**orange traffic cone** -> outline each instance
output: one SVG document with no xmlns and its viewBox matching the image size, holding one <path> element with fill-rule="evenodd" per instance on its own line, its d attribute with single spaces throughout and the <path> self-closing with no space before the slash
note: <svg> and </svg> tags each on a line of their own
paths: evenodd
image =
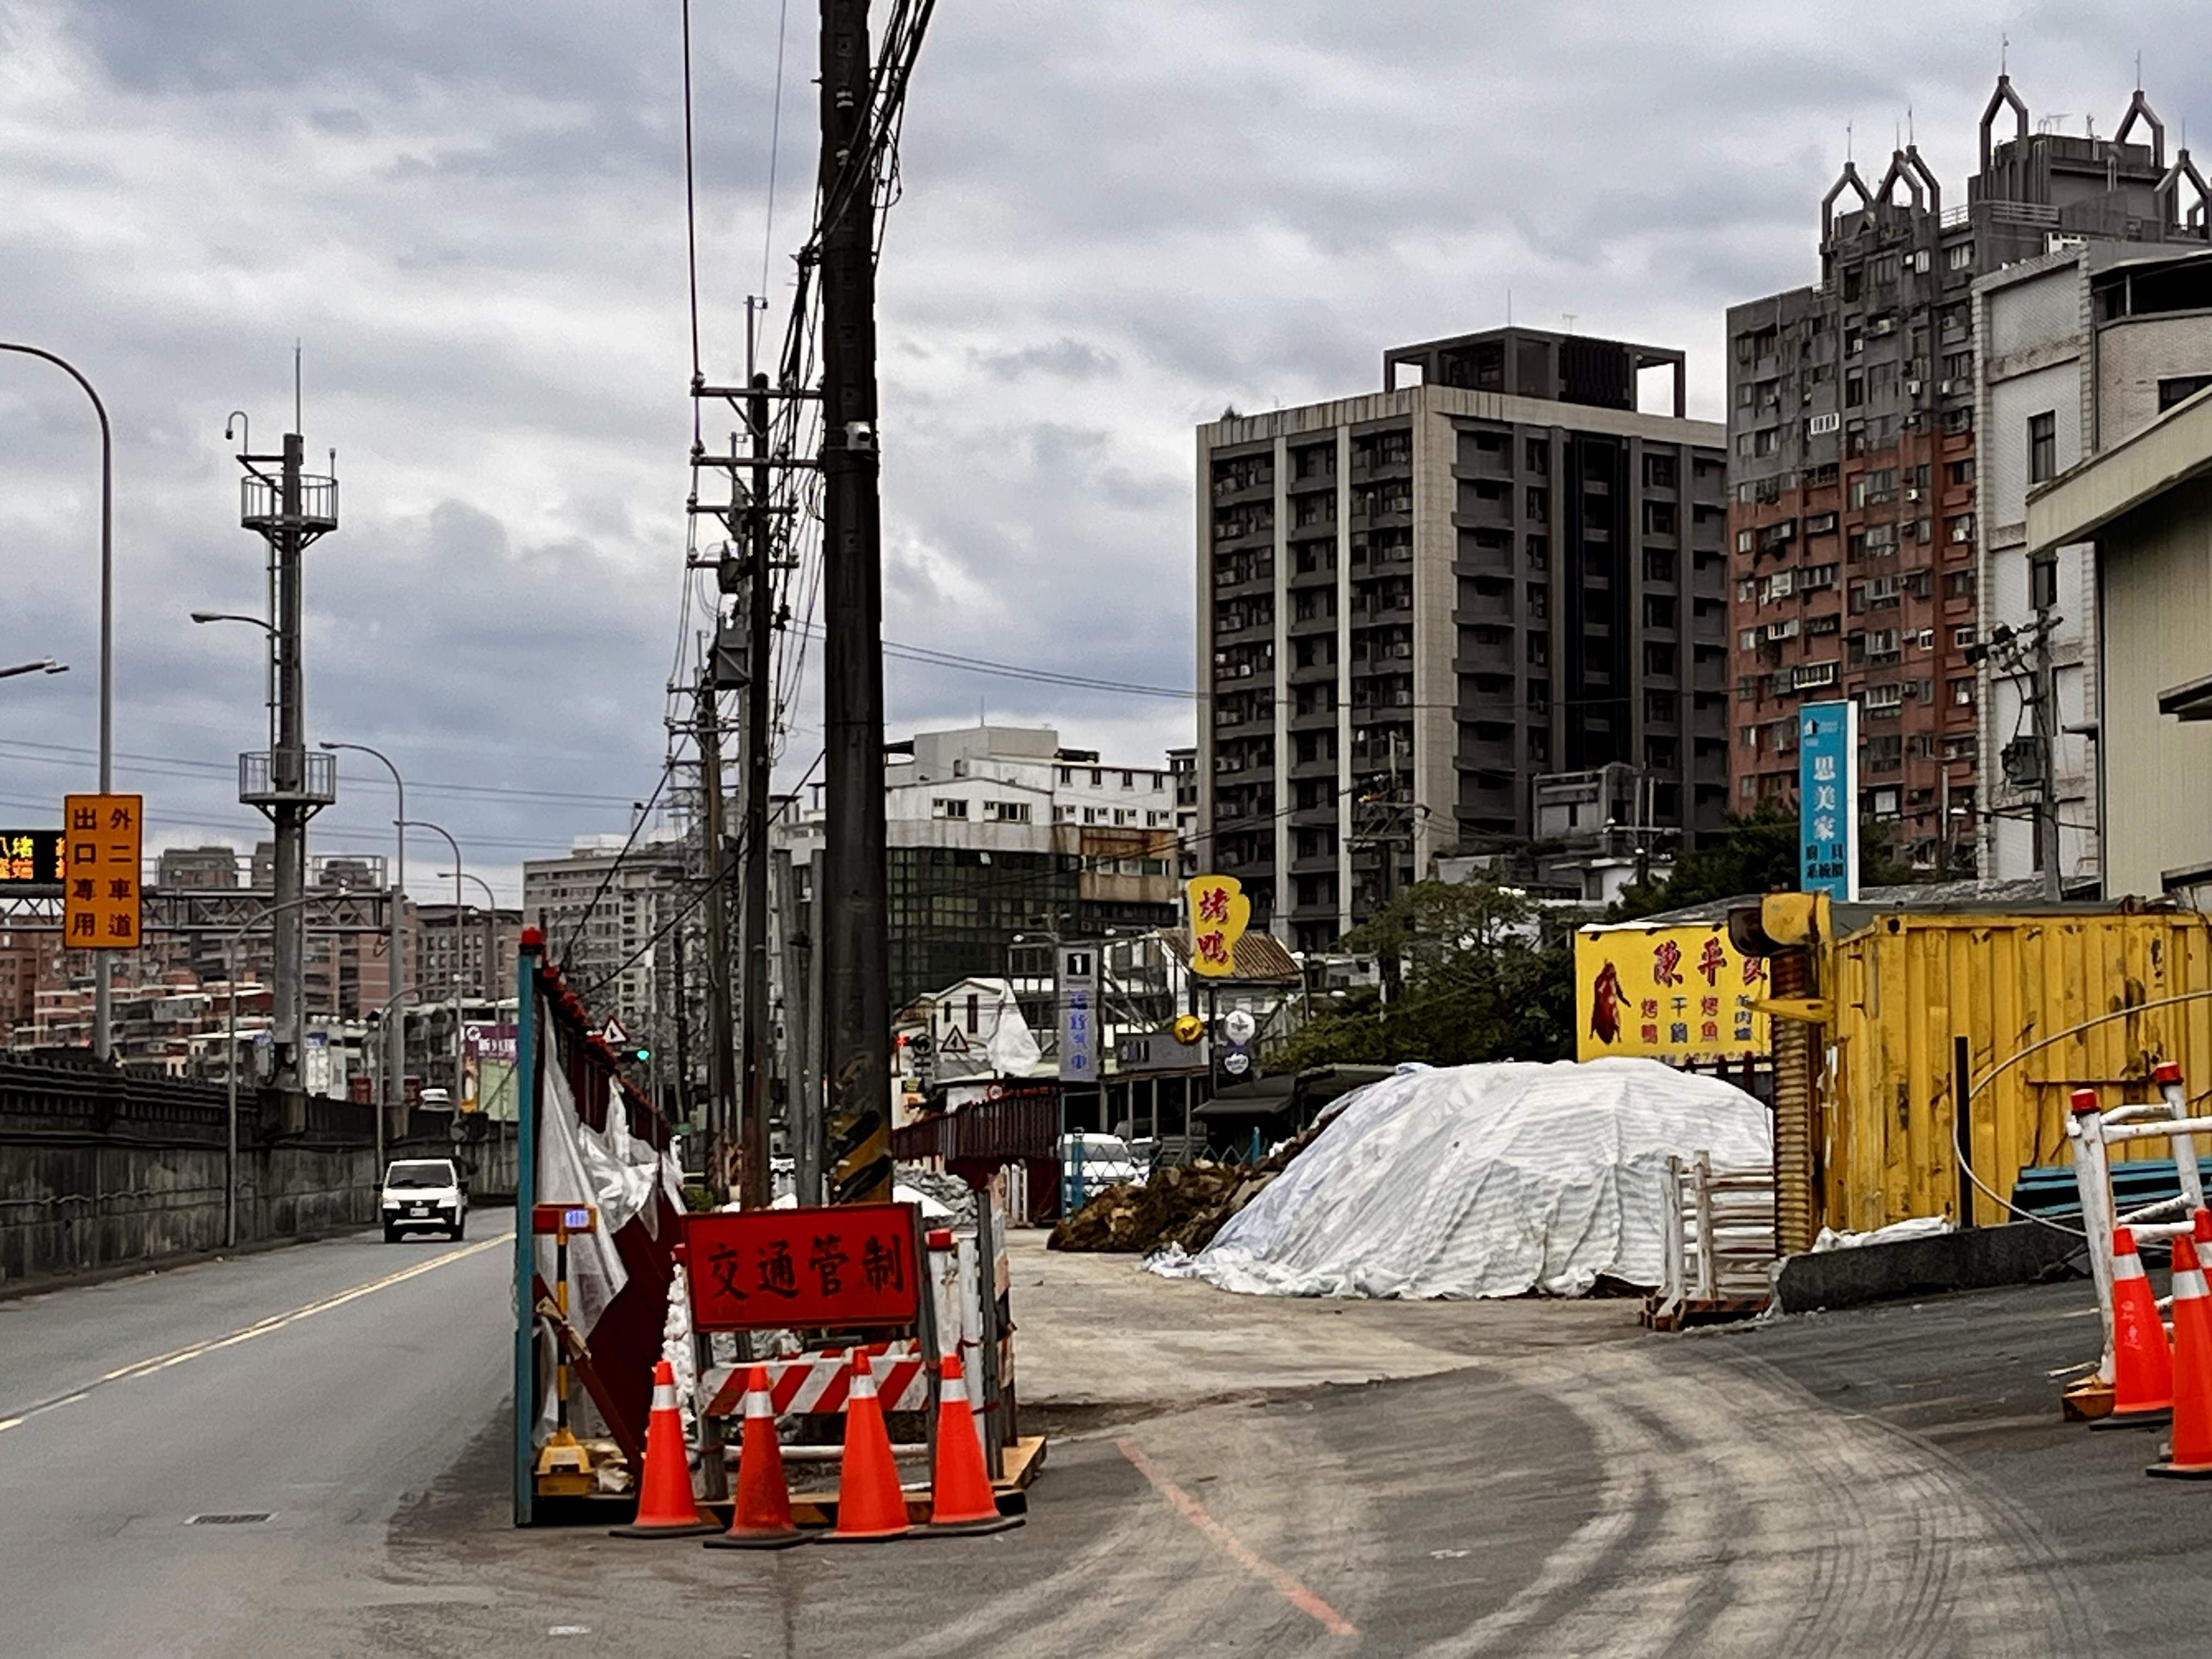
<svg viewBox="0 0 2212 1659">
<path fill-rule="evenodd" d="M 957 1352 L 948 1354 L 942 1362 L 931 1518 L 927 1530 L 933 1534 L 978 1534 L 1001 1531 L 1023 1524 L 1023 1516 L 1000 1514 L 964 1383 Z"/>
<path fill-rule="evenodd" d="M 890 1438 L 879 1402 L 868 1352 L 856 1344 L 853 1352 L 836 1523 L 822 1541 L 877 1541 L 908 1535 L 911 1529 Z"/>
<path fill-rule="evenodd" d="M 2153 1293 L 2137 1255 L 2132 1231 L 2123 1226 L 2113 1234 L 2114 1403 L 2112 1413 L 2098 1426 L 2152 1424 L 2170 1414 L 2173 1402 L 2172 1352 Z"/>
<path fill-rule="evenodd" d="M 754 1364 L 749 1369 L 744 1401 L 738 1489 L 732 1525 L 726 1534 L 706 1540 L 711 1548 L 784 1548 L 810 1541 L 795 1526 L 775 1422 L 775 1414 L 765 1364 Z"/>
<path fill-rule="evenodd" d="M 647 1429 L 637 1513 L 633 1524 L 611 1529 L 611 1535 L 632 1538 L 689 1536 L 719 1531 L 718 1525 L 701 1512 L 693 1493 L 681 1416 L 676 1399 L 672 1367 L 665 1358 L 655 1364 L 653 1402 Z"/>
<path fill-rule="evenodd" d="M 2174 1237 L 2172 1279 L 2173 1318 L 2174 1397 L 2172 1440 L 2165 1450 L 2165 1461 L 2149 1467 L 2147 1474 L 2180 1479 L 2212 1479 L 2212 1291 L 2209 1291 L 2192 1237 L 2184 1234 Z"/>
</svg>

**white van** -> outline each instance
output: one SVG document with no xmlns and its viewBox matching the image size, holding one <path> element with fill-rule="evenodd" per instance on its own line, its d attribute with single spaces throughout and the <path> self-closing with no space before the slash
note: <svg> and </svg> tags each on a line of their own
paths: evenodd
<svg viewBox="0 0 2212 1659">
<path fill-rule="evenodd" d="M 385 1242 L 392 1243 L 409 1231 L 440 1231 L 454 1241 L 465 1237 L 468 1204 L 465 1183 L 452 1159 L 405 1159 L 393 1162 L 386 1170 L 379 1198 Z"/>
</svg>

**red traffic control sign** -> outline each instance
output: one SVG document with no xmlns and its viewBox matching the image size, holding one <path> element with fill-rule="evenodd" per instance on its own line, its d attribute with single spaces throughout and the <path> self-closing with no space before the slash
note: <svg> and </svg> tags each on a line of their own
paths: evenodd
<svg viewBox="0 0 2212 1659">
<path fill-rule="evenodd" d="M 685 1217 L 686 1254 L 694 1328 L 701 1331 L 910 1325 L 919 1317 L 919 1282 L 915 1258 L 915 1213 L 911 1206 L 896 1204 L 714 1212 Z"/>
<path fill-rule="evenodd" d="M 594 1206 L 555 1203 L 533 1204 L 531 1218 L 532 1234 L 548 1235 L 591 1231 L 595 1224 Z"/>
</svg>

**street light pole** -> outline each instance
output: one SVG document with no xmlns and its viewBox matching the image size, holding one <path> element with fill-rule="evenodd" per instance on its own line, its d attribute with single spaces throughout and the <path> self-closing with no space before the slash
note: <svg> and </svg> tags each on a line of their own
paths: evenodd
<svg viewBox="0 0 2212 1659">
<path fill-rule="evenodd" d="M 52 675 L 68 672 L 68 666 L 50 657 L 0 667 L 0 678 L 7 678 L 36 672 Z"/>
<path fill-rule="evenodd" d="M 484 939 L 481 994 L 485 1002 L 496 1003 L 496 938 L 498 921 L 498 905 L 496 896 L 488 881 L 471 873 L 456 871 L 456 877 L 473 883 L 483 891 L 486 900 Z M 455 941 L 457 967 L 459 959 L 459 920 L 457 912 Z M 445 878 L 446 872 L 439 872 L 440 879 Z M 479 1097 L 479 1109 L 483 1104 Z"/>
<path fill-rule="evenodd" d="M 459 970 L 460 957 L 459 944 L 461 920 L 464 906 L 461 872 L 462 856 L 456 839 L 441 826 L 425 821 L 401 820 L 398 827 L 429 830 L 445 838 L 453 852 L 454 866 L 453 956 L 453 1086 L 451 1104 L 458 1111 L 463 1088 L 463 1064 L 461 1025 L 462 1006 L 461 979 Z"/>
<path fill-rule="evenodd" d="M 99 688 L 99 788 L 101 794 L 112 793 L 112 623 L 113 604 L 112 428 L 106 406 L 88 379 L 66 359 L 33 345 L 0 342 L 0 350 L 31 356 L 49 362 L 70 376 L 90 399 L 98 417 L 101 447 L 100 603 Z M 108 951 L 94 951 L 95 997 L 94 1023 L 94 1051 L 96 1059 L 105 1063 L 112 1058 L 111 994 L 112 956 Z"/>
<path fill-rule="evenodd" d="M 395 763 L 380 750 L 365 744 L 325 740 L 319 745 L 326 751 L 349 750 L 367 754 L 383 764 L 392 775 L 396 793 L 396 866 L 392 887 L 389 953 L 391 991 L 398 994 L 408 983 L 404 963 L 404 925 L 405 864 L 405 816 L 404 780 Z M 377 1139 L 380 1171 L 387 1124 L 398 1125 L 404 1103 L 404 1021 L 386 1034 L 386 1098 L 379 1111 Z"/>
</svg>

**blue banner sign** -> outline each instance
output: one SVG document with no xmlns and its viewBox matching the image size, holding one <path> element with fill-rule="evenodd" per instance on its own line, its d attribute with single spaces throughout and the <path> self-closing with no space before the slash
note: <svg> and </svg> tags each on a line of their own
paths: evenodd
<svg viewBox="0 0 2212 1659">
<path fill-rule="evenodd" d="M 1856 901 L 1858 892 L 1857 706 L 1850 701 L 1804 704 L 1799 712 L 1800 793 L 1800 884 L 1802 890 L 1826 892 L 1834 900 Z"/>
</svg>

